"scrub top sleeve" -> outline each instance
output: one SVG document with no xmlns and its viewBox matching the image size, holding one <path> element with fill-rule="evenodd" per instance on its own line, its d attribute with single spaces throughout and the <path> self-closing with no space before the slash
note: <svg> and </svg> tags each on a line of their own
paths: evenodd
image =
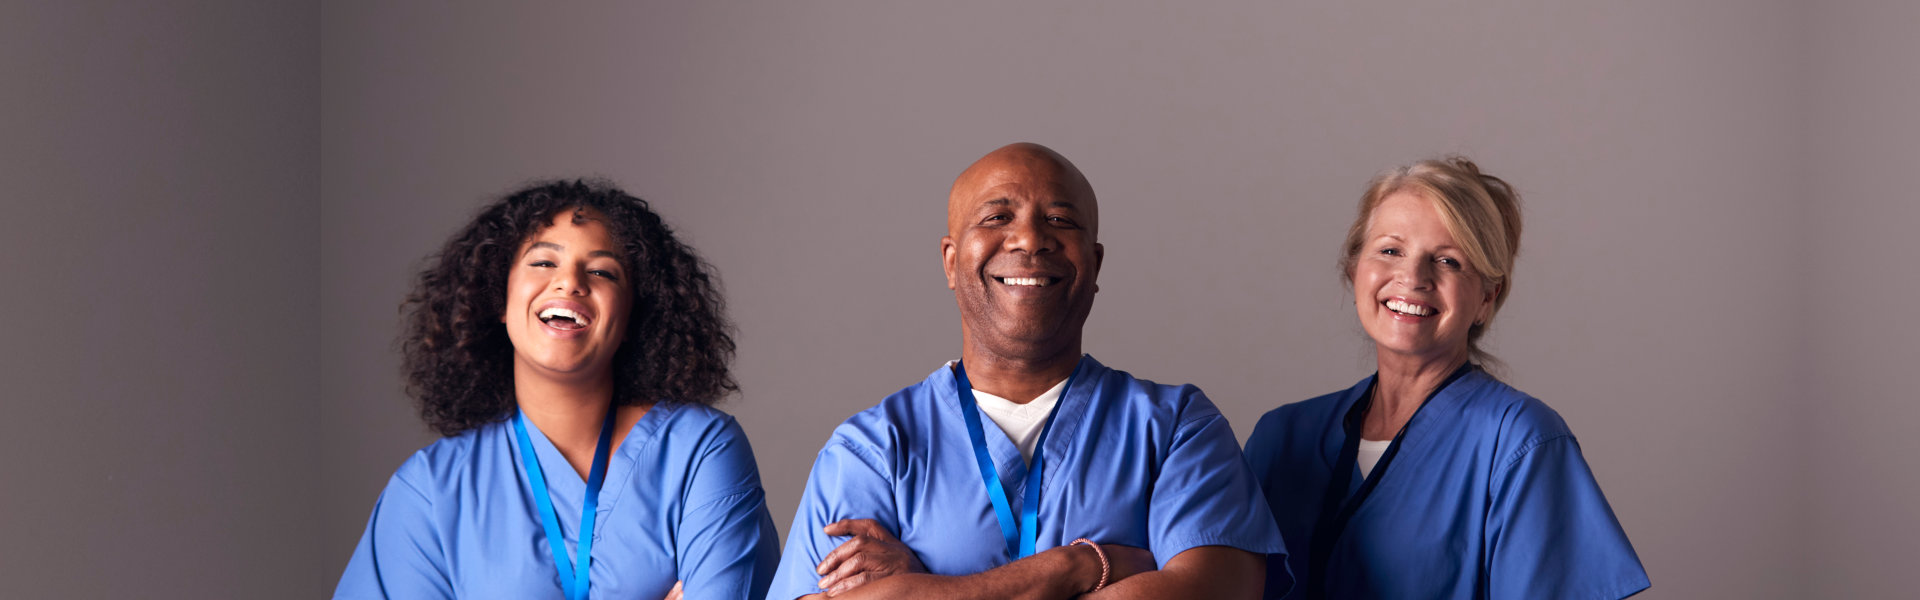
<svg viewBox="0 0 1920 600">
<path fill-rule="evenodd" d="M 449 578 L 441 561 L 443 556 L 441 541 L 435 530 L 431 501 L 414 486 L 405 480 L 406 471 L 420 458 L 416 457 L 393 476 L 377 502 L 367 528 L 335 590 L 334 599 L 454 599 L 454 595 Z"/>
<path fill-rule="evenodd" d="M 1264 494 L 1275 491 L 1267 486 L 1273 469 L 1274 455 L 1278 454 L 1278 447 L 1285 437 L 1285 419 L 1282 415 L 1282 409 L 1275 409 L 1263 415 L 1256 425 L 1244 449 L 1244 458 L 1256 480 L 1262 483 Z"/>
<path fill-rule="evenodd" d="M 818 455 L 792 523 L 774 582 L 767 596 L 768 600 L 786 600 L 824 591 L 817 586 L 820 577 L 815 571 L 820 561 L 847 538 L 827 536 L 822 529 L 832 523 L 845 519 L 874 519 L 896 537 L 902 534 L 894 502 L 891 480 L 873 452 L 836 435 Z"/>
<path fill-rule="evenodd" d="M 1488 596 L 1497 599 L 1542 598 L 1626 598 L 1650 586 L 1647 576 L 1628 540 L 1605 499 L 1573 436 L 1561 433 L 1522 447 L 1522 452 L 1508 466 L 1494 472 L 1492 498 L 1486 526 Z"/>
<path fill-rule="evenodd" d="M 752 450 L 738 423 L 729 418 L 709 441 L 691 477 L 687 507 L 681 515 L 676 543 L 678 575 L 688 598 L 762 598 L 771 582 L 778 559 L 778 535 L 766 506 Z"/>
<path fill-rule="evenodd" d="M 1184 392 L 1190 395 L 1154 484 L 1148 518 L 1150 548 L 1161 568 L 1178 553 L 1195 547 L 1213 545 L 1228 546 L 1263 555 L 1286 554 L 1280 535 L 1257 483 L 1226 420 L 1198 390 L 1189 386 Z"/>
<path fill-rule="evenodd" d="M 1274 505 L 1271 500 L 1276 494 L 1299 493 L 1298 482 L 1277 478 L 1275 460 L 1287 435 L 1287 406 L 1268 411 L 1257 423 L 1244 450 L 1245 459 L 1262 492 L 1264 513 L 1278 528 L 1278 518 L 1272 518 Z M 1265 598 L 1282 598 L 1290 591 L 1294 583 L 1286 552 L 1268 554 L 1267 560 Z"/>
</svg>

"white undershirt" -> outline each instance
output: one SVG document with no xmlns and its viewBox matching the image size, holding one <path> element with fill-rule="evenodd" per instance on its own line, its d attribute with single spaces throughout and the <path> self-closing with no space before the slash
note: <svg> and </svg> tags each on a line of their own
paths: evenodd
<svg viewBox="0 0 1920 600">
<path fill-rule="evenodd" d="M 1021 451 L 1023 460 L 1030 463 L 1038 438 L 1047 418 L 1062 395 L 1067 381 L 1063 379 L 1028 403 L 1020 404 L 974 388 L 973 393 L 981 412 L 991 419 Z"/>
<path fill-rule="evenodd" d="M 1357 466 L 1363 479 L 1369 476 L 1370 472 L 1382 457 L 1392 442 L 1391 440 L 1377 441 L 1362 438 L 1358 445 Z"/>
</svg>

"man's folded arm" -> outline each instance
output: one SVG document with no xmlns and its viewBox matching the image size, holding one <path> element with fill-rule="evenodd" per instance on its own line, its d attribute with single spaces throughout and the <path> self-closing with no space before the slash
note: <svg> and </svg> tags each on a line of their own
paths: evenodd
<svg viewBox="0 0 1920 600">
<path fill-rule="evenodd" d="M 1266 558 L 1261 555 L 1228 546 L 1199 546 L 1176 554 L 1162 569 L 1142 573 L 1117 582 L 1099 591 L 1085 596 L 1090 600 L 1116 600 L 1172 598 L 1209 598 L 1257 600 L 1262 596 L 1265 580 Z"/>
<path fill-rule="evenodd" d="M 1055 600 L 1071 598 L 1095 587 L 1101 575 L 1101 564 L 1097 554 L 1085 546 L 1066 546 L 1054 548 L 977 574 L 955 576 L 909 573 L 889 576 L 857 587 L 832 597 L 836 600 L 875 600 L 886 599 L 941 600 L 1005 599 L 1024 600 Z M 809 600 L 824 599 L 830 597 L 823 593 L 803 597 Z"/>
</svg>

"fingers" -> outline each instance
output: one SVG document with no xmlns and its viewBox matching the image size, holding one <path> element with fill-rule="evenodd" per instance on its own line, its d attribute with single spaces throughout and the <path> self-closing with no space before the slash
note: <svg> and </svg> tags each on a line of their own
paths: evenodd
<svg viewBox="0 0 1920 600">
<path fill-rule="evenodd" d="M 823 528 L 823 532 L 831 536 L 863 536 L 892 538 L 891 533 L 873 519 L 846 519 L 829 524 Z"/>
<path fill-rule="evenodd" d="M 822 531 L 831 536 L 852 538 L 837 547 L 825 557 L 816 567 L 816 574 L 824 575 L 833 570 L 839 562 L 878 543 L 898 542 L 886 529 L 873 519 L 846 519 L 826 525 Z"/>
<path fill-rule="evenodd" d="M 834 594 L 833 590 L 839 587 L 842 591 L 855 587 L 859 583 L 847 584 L 851 580 L 862 577 L 871 578 L 876 575 L 872 571 L 876 565 L 867 555 L 855 554 L 842 561 L 835 570 L 827 574 L 818 582 L 817 587 L 824 590 L 828 590 L 830 595 Z"/>
<path fill-rule="evenodd" d="M 671 589 L 664 600 L 683 600 L 683 581 L 678 581 Z"/>
<path fill-rule="evenodd" d="M 846 519 L 826 525 L 822 531 L 832 536 L 850 538 L 829 552 L 816 566 L 816 574 L 822 576 L 817 585 L 830 596 L 845 592 L 865 583 L 894 574 L 918 569 L 918 563 L 909 550 L 878 522 L 871 519 Z"/>
<path fill-rule="evenodd" d="M 816 568 L 816 574 L 824 575 L 833 570 L 843 561 L 855 555 L 872 542 L 869 538 L 857 536 L 840 545 L 823 558 Z"/>
<path fill-rule="evenodd" d="M 832 597 L 850 591 L 862 585 L 879 579 L 879 577 L 871 572 L 861 572 L 845 579 L 827 590 L 827 596 Z"/>
</svg>

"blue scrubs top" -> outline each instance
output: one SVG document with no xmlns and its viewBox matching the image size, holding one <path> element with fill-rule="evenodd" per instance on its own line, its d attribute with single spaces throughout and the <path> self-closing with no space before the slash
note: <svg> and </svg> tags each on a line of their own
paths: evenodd
<svg viewBox="0 0 1920 600">
<path fill-rule="evenodd" d="M 1647 576 L 1562 418 L 1545 404 L 1510 387 L 1477 368 L 1471 368 L 1432 396 L 1408 422 L 1391 462 L 1376 467 L 1368 477 L 1379 481 L 1356 509 L 1328 558 L 1326 591 L 1330 598 L 1624 598 L 1649 587 Z M 1274 517 L 1294 554 L 1285 559 L 1304 582 L 1308 572 L 1309 548 L 1347 433 L 1342 424 L 1349 410 L 1374 384 L 1371 375 L 1350 389 L 1277 408 L 1261 418 L 1247 445 L 1247 458 L 1261 480 Z M 1363 486 L 1357 471 L 1352 474 L 1347 498 Z M 1286 597 L 1286 588 L 1268 584 L 1269 598 Z"/>
<path fill-rule="evenodd" d="M 1260 554 L 1284 554 L 1285 550 L 1228 423 L 1197 387 L 1157 385 L 1109 368 L 1088 356 L 1080 365 L 1059 405 L 1043 447 L 1045 458 L 1035 552 L 1063 545 L 1078 537 L 1150 549 L 1160 565 L 1181 552 L 1198 546 L 1225 545 Z M 923 381 L 898 392 L 841 424 L 817 457 L 795 517 L 769 599 L 782 600 L 819 592 L 816 564 L 847 538 L 825 536 L 822 527 L 845 518 L 874 518 L 910 547 L 933 575 L 962 575 L 982 572 L 1012 561 L 975 460 L 952 370 L 943 366 Z M 1003 432 L 990 424 L 983 428 L 989 450 L 1015 515 L 1020 513 L 1028 473 L 1025 459 Z"/>
<path fill-rule="evenodd" d="M 761 598 L 777 563 L 777 533 L 767 510 L 753 454 L 739 425 L 728 415 L 703 406 L 662 401 L 651 408 L 610 456 L 596 514 L 589 589 L 593 598 L 661 598 L 682 579 L 686 598 Z M 565 597 L 525 471 L 511 421 L 502 421 L 438 441 L 412 455 L 391 478 L 336 589 L 335 598 L 486 598 L 519 599 Z M 585 482 L 538 428 L 529 423 L 528 433 L 547 481 L 569 557 L 576 550 Z"/>
</svg>

